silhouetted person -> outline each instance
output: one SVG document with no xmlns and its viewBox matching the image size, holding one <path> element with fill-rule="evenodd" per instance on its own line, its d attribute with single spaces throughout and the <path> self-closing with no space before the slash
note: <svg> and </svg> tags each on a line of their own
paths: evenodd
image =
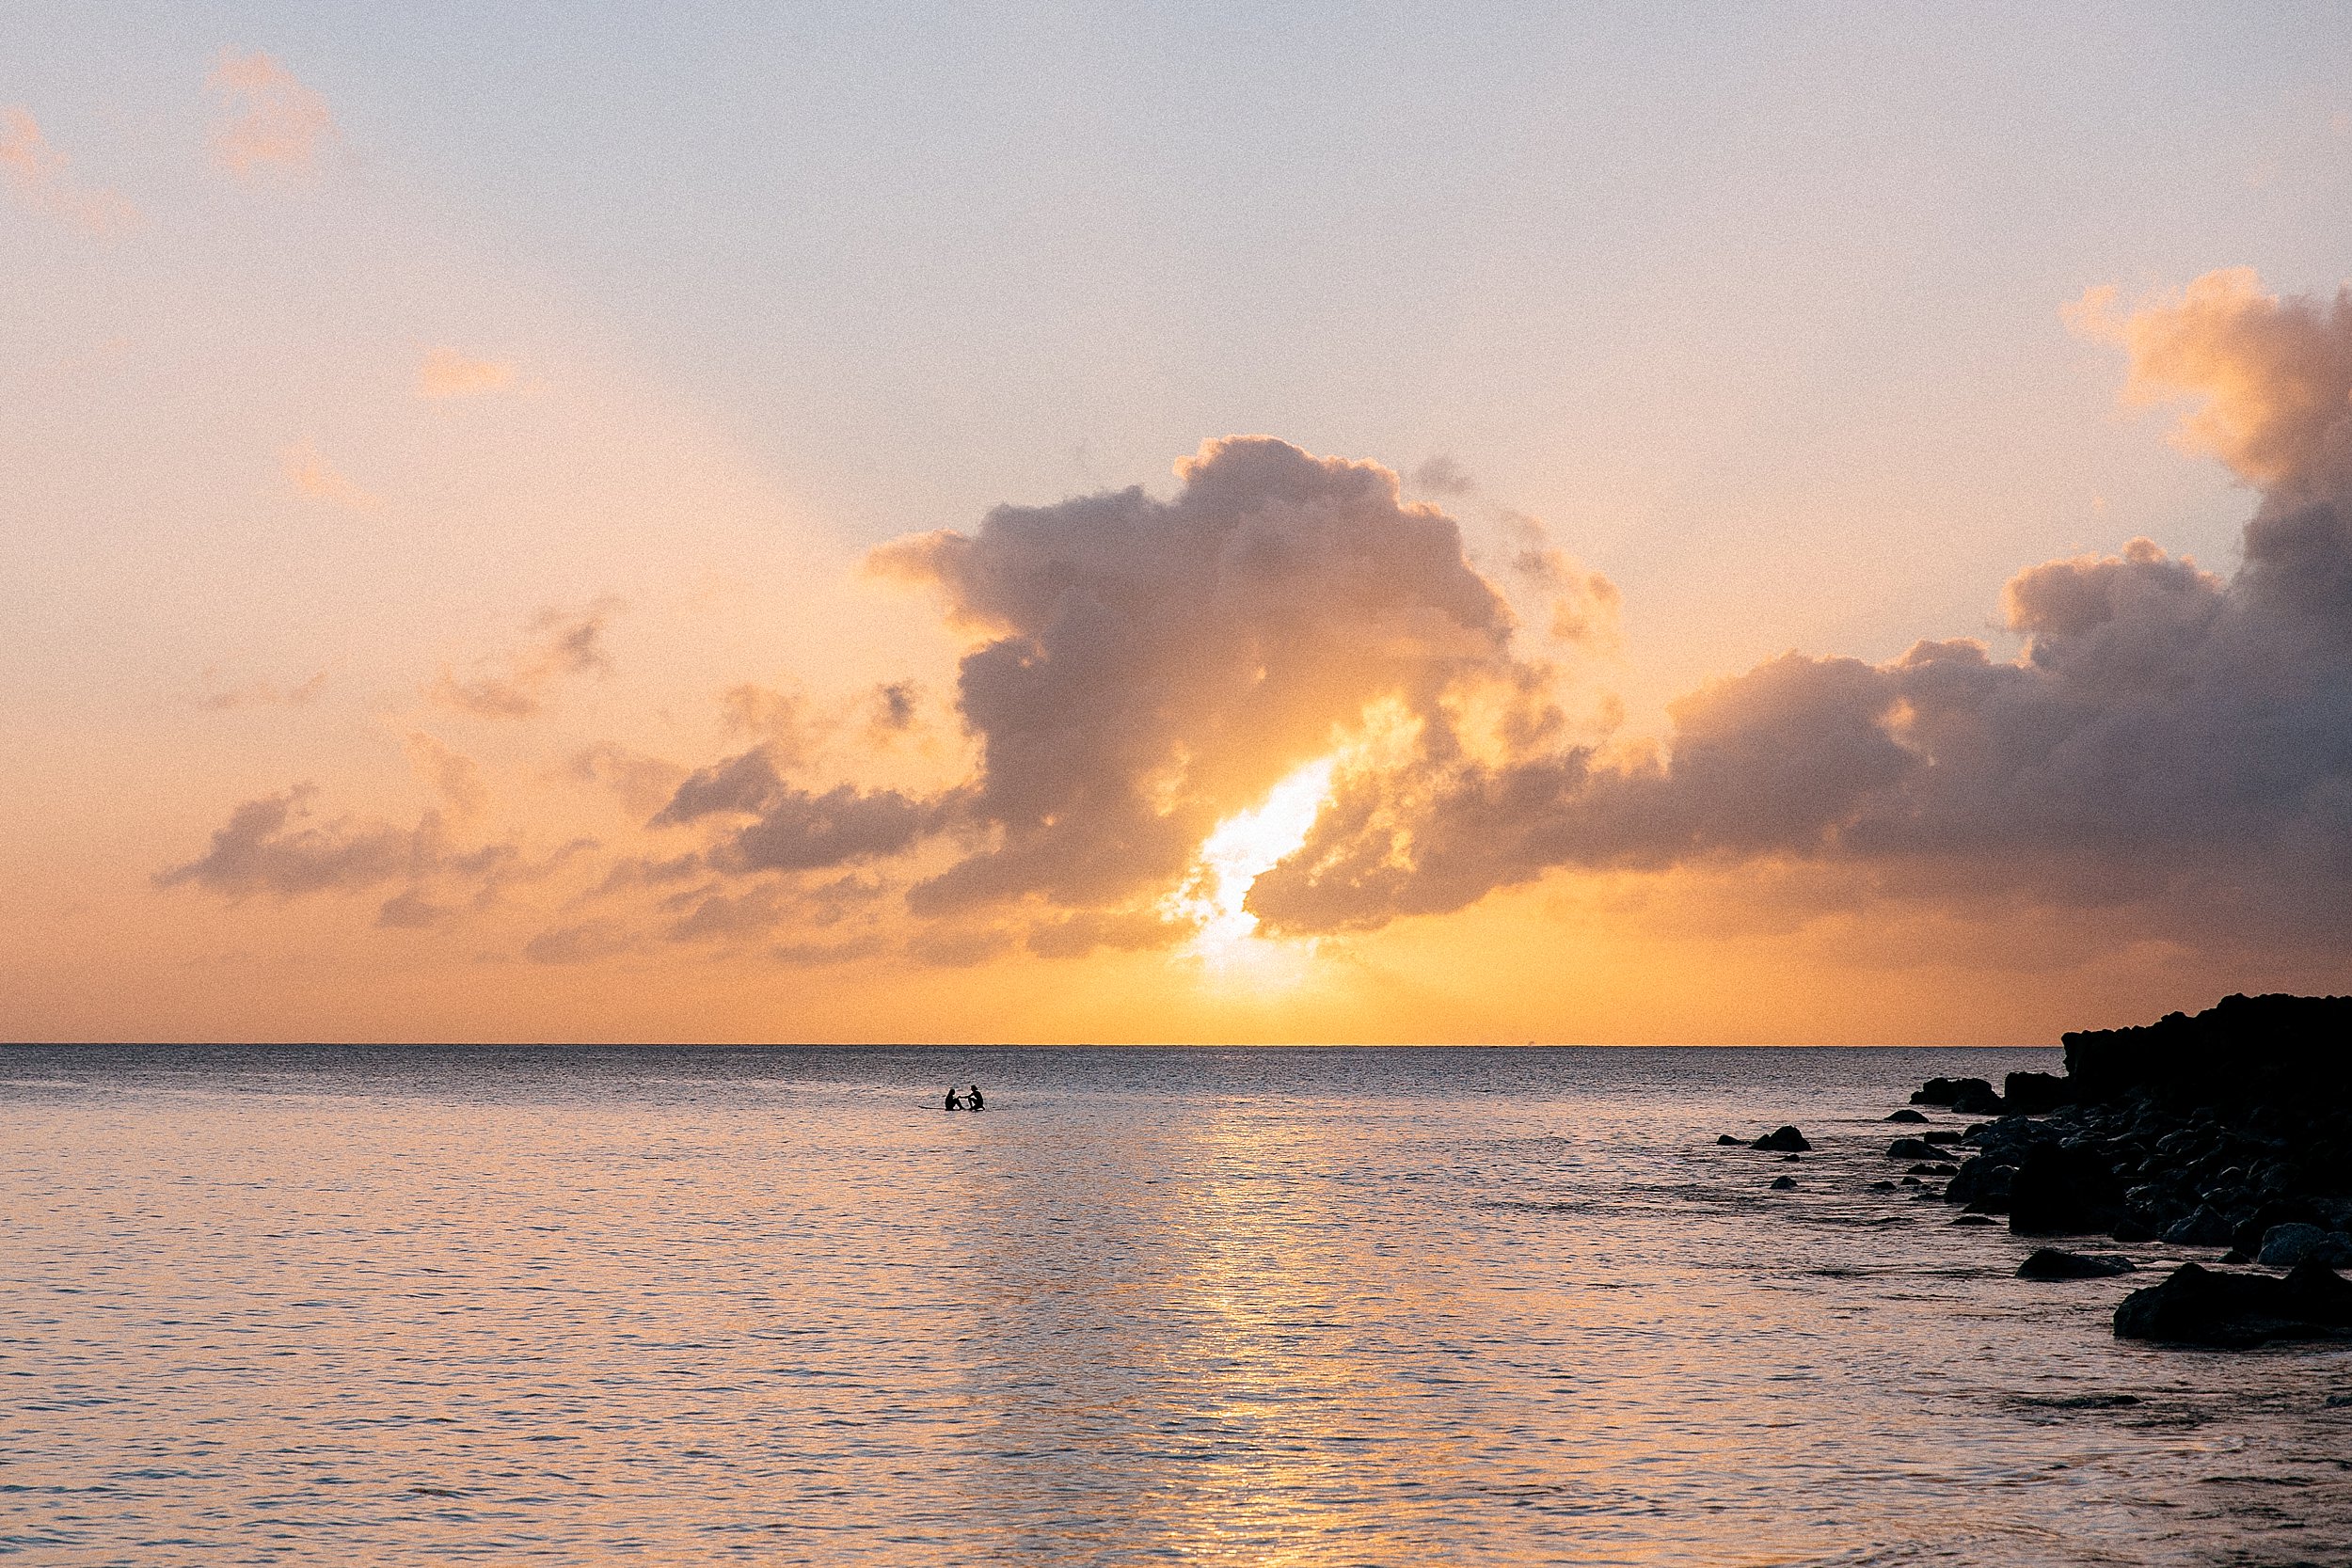
<svg viewBox="0 0 2352 1568">
<path fill-rule="evenodd" d="M 953 1111 L 963 1108 L 962 1103 L 955 1089 L 951 1086 L 945 1097 L 945 1110 Z"/>
<path fill-rule="evenodd" d="M 979 1111 L 984 1109 L 984 1100 L 978 1085 L 975 1083 L 970 1088 L 965 1106 L 972 1111 Z"/>
</svg>

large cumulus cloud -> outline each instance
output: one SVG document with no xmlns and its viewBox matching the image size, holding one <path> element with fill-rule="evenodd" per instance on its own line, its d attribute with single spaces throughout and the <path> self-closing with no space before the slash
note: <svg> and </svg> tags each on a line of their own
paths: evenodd
<svg viewBox="0 0 2352 1568">
<path fill-rule="evenodd" d="M 1673 707 L 1676 732 L 1665 755 L 1606 768 L 1577 750 L 1510 765 L 1359 776 L 1323 816 L 1304 847 L 1256 884 L 1250 906 L 1279 929 L 1324 931 L 1453 908 L 1559 865 L 1656 865 L 1772 855 L 1853 862 L 1886 881 L 2018 892 L 2078 905 L 2142 899 L 2173 929 L 2226 918 L 2342 936 L 2352 925 L 2344 875 L 2352 869 L 2352 299 L 2279 299 L 2233 271 L 2123 315 L 2108 294 L 2087 297 L 2076 323 L 2128 348 L 2135 395 L 2190 400 L 2183 439 L 2219 457 L 2263 496 L 2244 536 L 2243 565 L 2228 581 L 2137 539 L 2117 554 L 2054 562 L 2020 573 L 2004 594 L 2009 626 L 2026 641 L 2019 659 L 1996 660 L 1976 641 L 1925 641 L 1887 664 L 1791 655 L 1698 691 Z"/>
<path fill-rule="evenodd" d="M 1210 443 L 1178 467 L 1183 487 L 1169 502 L 1133 489 L 1035 508 L 998 507 L 973 534 L 946 531 L 901 540 L 876 552 L 876 569 L 940 591 L 953 618 L 986 637 L 961 662 L 956 702 L 980 750 L 977 774 L 951 806 L 971 848 L 912 892 L 916 910 L 941 915 L 1028 896 L 1067 909 L 1105 909 L 1163 894 L 1179 879 L 1216 821 L 1255 803 L 1287 772 L 1331 751 L 1375 702 L 1397 704 L 1433 747 L 1459 749 L 1459 705 L 1471 688 L 1500 691 L 1503 721 L 1526 736 L 1556 721 L 1540 696 L 1541 674 L 1512 655 L 1513 618 L 1501 594 L 1466 562 L 1458 525 L 1437 508 L 1401 501 L 1394 474 L 1376 465 L 1313 456 L 1279 439 L 1242 436 Z M 787 821 L 805 805 L 786 797 Z"/>
</svg>

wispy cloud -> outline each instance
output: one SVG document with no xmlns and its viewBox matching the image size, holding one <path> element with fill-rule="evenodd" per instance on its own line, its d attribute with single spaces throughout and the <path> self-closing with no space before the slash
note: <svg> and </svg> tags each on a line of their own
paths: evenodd
<svg viewBox="0 0 2352 1568">
<path fill-rule="evenodd" d="M 473 758 L 451 747 L 427 732 L 418 731 L 407 735 L 405 744 L 412 768 L 446 802 L 453 816 L 462 820 L 479 815 L 488 799 L 480 766 Z"/>
<path fill-rule="evenodd" d="M 136 207 L 113 190 L 82 185 L 70 177 L 68 157 L 49 144 L 33 114 L 19 105 L 0 110 L 0 175 L 11 195 L 21 205 L 69 224 L 99 238 L 111 238 L 135 227 L 141 218 Z"/>
<path fill-rule="evenodd" d="M 266 680 L 257 680 L 241 686 L 207 692 L 195 699 L 196 706 L 207 711 L 230 711 L 252 707 L 305 705 L 316 697 L 328 682 L 328 671 L 322 670 L 302 681 L 287 687 Z M 204 678 L 211 680 L 214 673 L 208 670 Z"/>
<path fill-rule="evenodd" d="M 516 378 L 516 367 L 510 362 L 470 357 L 453 347 L 438 346 L 429 349 L 419 367 L 415 385 L 417 396 L 434 401 L 494 394 L 514 388 Z"/>
<path fill-rule="evenodd" d="M 606 626 L 622 607 L 617 599 L 604 598 L 574 612 L 551 609 L 541 612 L 532 623 L 536 641 L 506 660 L 503 668 L 478 666 L 471 676 L 462 676 L 445 668 L 425 690 L 430 700 L 480 719 L 523 719 L 541 711 L 550 686 L 570 675 L 610 673 L 611 660 L 602 641 Z"/>
<path fill-rule="evenodd" d="M 329 464 L 311 442 L 307 440 L 282 450 L 280 456 L 283 472 L 295 490 L 306 498 L 348 510 L 365 512 L 381 509 L 383 499 L 360 487 Z"/>
<path fill-rule="evenodd" d="M 322 150 L 340 135 L 324 96 L 301 82 L 265 52 L 243 55 L 224 52 L 206 81 L 220 104 L 211 138 L 215 162 L 237 178 L 249 180 L 265 173 L 300 177 L 313 173 Z"/>
</svg>

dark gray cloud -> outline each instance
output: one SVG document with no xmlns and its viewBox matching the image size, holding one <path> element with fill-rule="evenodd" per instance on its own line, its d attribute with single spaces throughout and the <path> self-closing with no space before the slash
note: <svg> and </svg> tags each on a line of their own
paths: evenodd
<svg viewBox="0 0 2352 1568">
<path fill-rule="evenodd" d="M 2151 902 L 2153 927 L 2182 932 L 2249 921 L 2337 938 L 2352 927 L 2352 293 L 2326 302 L 2270 299 L 2233 274 L 2123 322 L 2137 384 L 2204 399 L 2187 431 L 2263 490 L 2237 574 L 2227 581 L 2139 539 L 2117 554 L 2054 562 L 2019 573 L 2004 594 L 2009 626 L 2025 640 L 2020 659 L 1995 661 L 1977 641 L 1924 641 L 1886 664 L 1789 655 L 1683 699 L 1666 757 L 1604 767 L 1586 750 L 1493 766 L 1425 767 L 1352 781 L 1297 853 L 1256 884 L 1249 905 L 1277 929 L 1327 931 L 1453 908 L 1559 865 L 1658 867 L 1702 858 L 1802 857 L 1870 867 L 1880 884 L 2016 895 L 2062 903 Z"/>
<path fill-rule="evenodd" d="M 377 924 L 392 928 L 424 928 L 451 923 L 464 907 L 485 907 L 516 883 L 538 880 L 596 846 L 592 840 L 574 840 L 535 861 L 507 842 L 458 848 L 440 812 L 428 809 L 413 829 L 346 816 L 319 821 L 311 817 L 316 786 L 306 784 L 235 807 L 202 856 L 153 877 L 159 888 L 192 886 L 236 899 L 259 895 L 288 899 L 319 894 L 365 892 L 399 881 L 408 884 L 380 906 Z"/>
<path fill-rule="evenodd" d="M 364 888 L 431 870 L 446 849 L 440 815 L 429 811 L 414 830 L 342 818 L 325 823 L 305 822 L 316 787 L 307 784 L 235 807 L 227 824 L 214 832 L 206 854 L 156 875 L 161 887 L 193 885 L 238 898 L 261 893 L 284 897 L 329 890 Z"/>
<path fill-rule="evenodd" d="M 677 827 L 713 816 L 753 816 L 755 820 L 732 830 L 708 857 L 713 865 L 740 872 L 817 870 L 896 854 L 946 825 L 962 802 L 955 794 L 923 800 L 891 789 L 866 791 L 848 784 L 817 793 L 786 784 L 764 745 L 690 774 L 648 827 Z"/>
</svg>

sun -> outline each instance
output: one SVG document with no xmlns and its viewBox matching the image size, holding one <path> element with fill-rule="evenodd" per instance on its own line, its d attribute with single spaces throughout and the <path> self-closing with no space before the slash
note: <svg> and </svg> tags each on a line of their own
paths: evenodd
<svg viewBox="0 0 2352 1568">
<path fill-rule="evenodd" d="M 1303 845 L 1328 794 L 1338 758 L 1325 757 L 1302 766 L 1278 783 L 1260 804 L 1226 819 L 1204 840 L 1184 887 L 1168 900 L 1169 912 L 1200 924 L 1189 951 L 1215 969 L 1225 970 L 1271 958 L 1274 944 L 1258 936 L 1259 918 L 1244 906 L 1254 880 Z"/>
</svg>

